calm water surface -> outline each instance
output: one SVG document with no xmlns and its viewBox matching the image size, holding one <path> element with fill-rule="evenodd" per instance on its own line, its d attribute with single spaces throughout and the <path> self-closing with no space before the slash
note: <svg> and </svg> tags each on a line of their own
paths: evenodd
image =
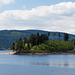
<svg viewBox="0 0 75 75">
<path fill-rule="evenodd" d="M 0 54 L 0 75 L 75 75 L 75 55 L 2 55 Z M 7 51 L 0 51 L 0 53 L 6 52 L 9 52 Z"/>
</svg>

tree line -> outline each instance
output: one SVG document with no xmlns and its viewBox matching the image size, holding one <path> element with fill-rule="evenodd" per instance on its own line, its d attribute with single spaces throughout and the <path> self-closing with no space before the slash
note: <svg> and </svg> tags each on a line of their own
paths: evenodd
<svg viewBox="0 0 75 75">
<path fill-rule="evenodd" d="M 32 50 L 33 53 L 42 52 L 50 53 L 53 52 L 68 52 L 74 49 L 73 43 L 72 43 L 69 41 L 61 41 L 53 40 L 51 41 L 46 41 L 45 43 L 38 45 L 32 47 L 33 51 Z"/>
</svg>

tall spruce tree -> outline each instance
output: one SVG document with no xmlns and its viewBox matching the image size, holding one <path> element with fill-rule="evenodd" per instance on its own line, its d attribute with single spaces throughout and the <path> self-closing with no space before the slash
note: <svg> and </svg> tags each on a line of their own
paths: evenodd
<svg viewBox="0 0 75 75">
<path fill-rule="evenodd" d="M 37 45 L 39 45 L 40 41 L 39 43 L 40 39 L 40 36 L 38 32 L 37 33 L 37 39 L 36 37 L 37 41 Z"/>
<path fill-rule="evenodd" d="M 32 45 L 32 46 L 36 45 L 36 35 L 35 34 L 31 34 L 31 36 L 29 38 L 29 43 L 33 44 Z"/>
<path fill-rule="evenodd" d="M 24 38 L 24 44 L 28 42 L 27 39 L 26 35 Z"/>
<path fill-rule="evenodd" d="M 64 41 L 68 41 L 69 39 L 69 34 L 65 33 L 64 34 Z"/>
<path fill-rule="evenodd" d="M 18 42 L 19 46 L 18 49 L 19 47 L 19 51 L 22 51 L 24 49 L 23 46 L 23 40 L 20 38 Z"/>
</svg>

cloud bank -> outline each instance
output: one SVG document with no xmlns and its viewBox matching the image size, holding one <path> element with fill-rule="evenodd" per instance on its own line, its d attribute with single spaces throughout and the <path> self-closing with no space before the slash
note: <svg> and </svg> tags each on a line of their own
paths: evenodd
<svg viewBox="0 0 75 75">
<path fill-rule="evenodd" d="M 14 3 L 14 0 L 0 0 L 0 7 L 6 4 Z"/>
<path fill-rule="evenodd" d="M 11 30 L 12 29 L 20 30 L 31 29 L 37 29 L 51 31 L 55 31 L 66 32 L 75 34 L 75 2 L 62 2 L 64 3 L 60 3 L 55 5 L 45 6 L 41 6 L 34 8 L 33 8 L 30 10 L 13 10 L 5 11 L 2 13 L 0 13 L 0 30 L 7 29 Z M 12 1 L 14 0 L 10 0 Z"/>
</svg>

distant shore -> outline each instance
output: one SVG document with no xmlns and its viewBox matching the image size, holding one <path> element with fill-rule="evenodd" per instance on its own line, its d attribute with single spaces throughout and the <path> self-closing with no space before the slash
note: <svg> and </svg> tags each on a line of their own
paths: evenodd
<svg viewBox="0 0 75 75">
<path fill-rule="evenodd" d="M 64 52 L 58 53 L 18 53 L 14 52 L 10 51 L 12 52 L 0 53 L 0 54 L 4 54 L 13 55 L 52 55 L 65 54 L 75 54 L 75 53 L 62 53 Z"/>
</svg>

